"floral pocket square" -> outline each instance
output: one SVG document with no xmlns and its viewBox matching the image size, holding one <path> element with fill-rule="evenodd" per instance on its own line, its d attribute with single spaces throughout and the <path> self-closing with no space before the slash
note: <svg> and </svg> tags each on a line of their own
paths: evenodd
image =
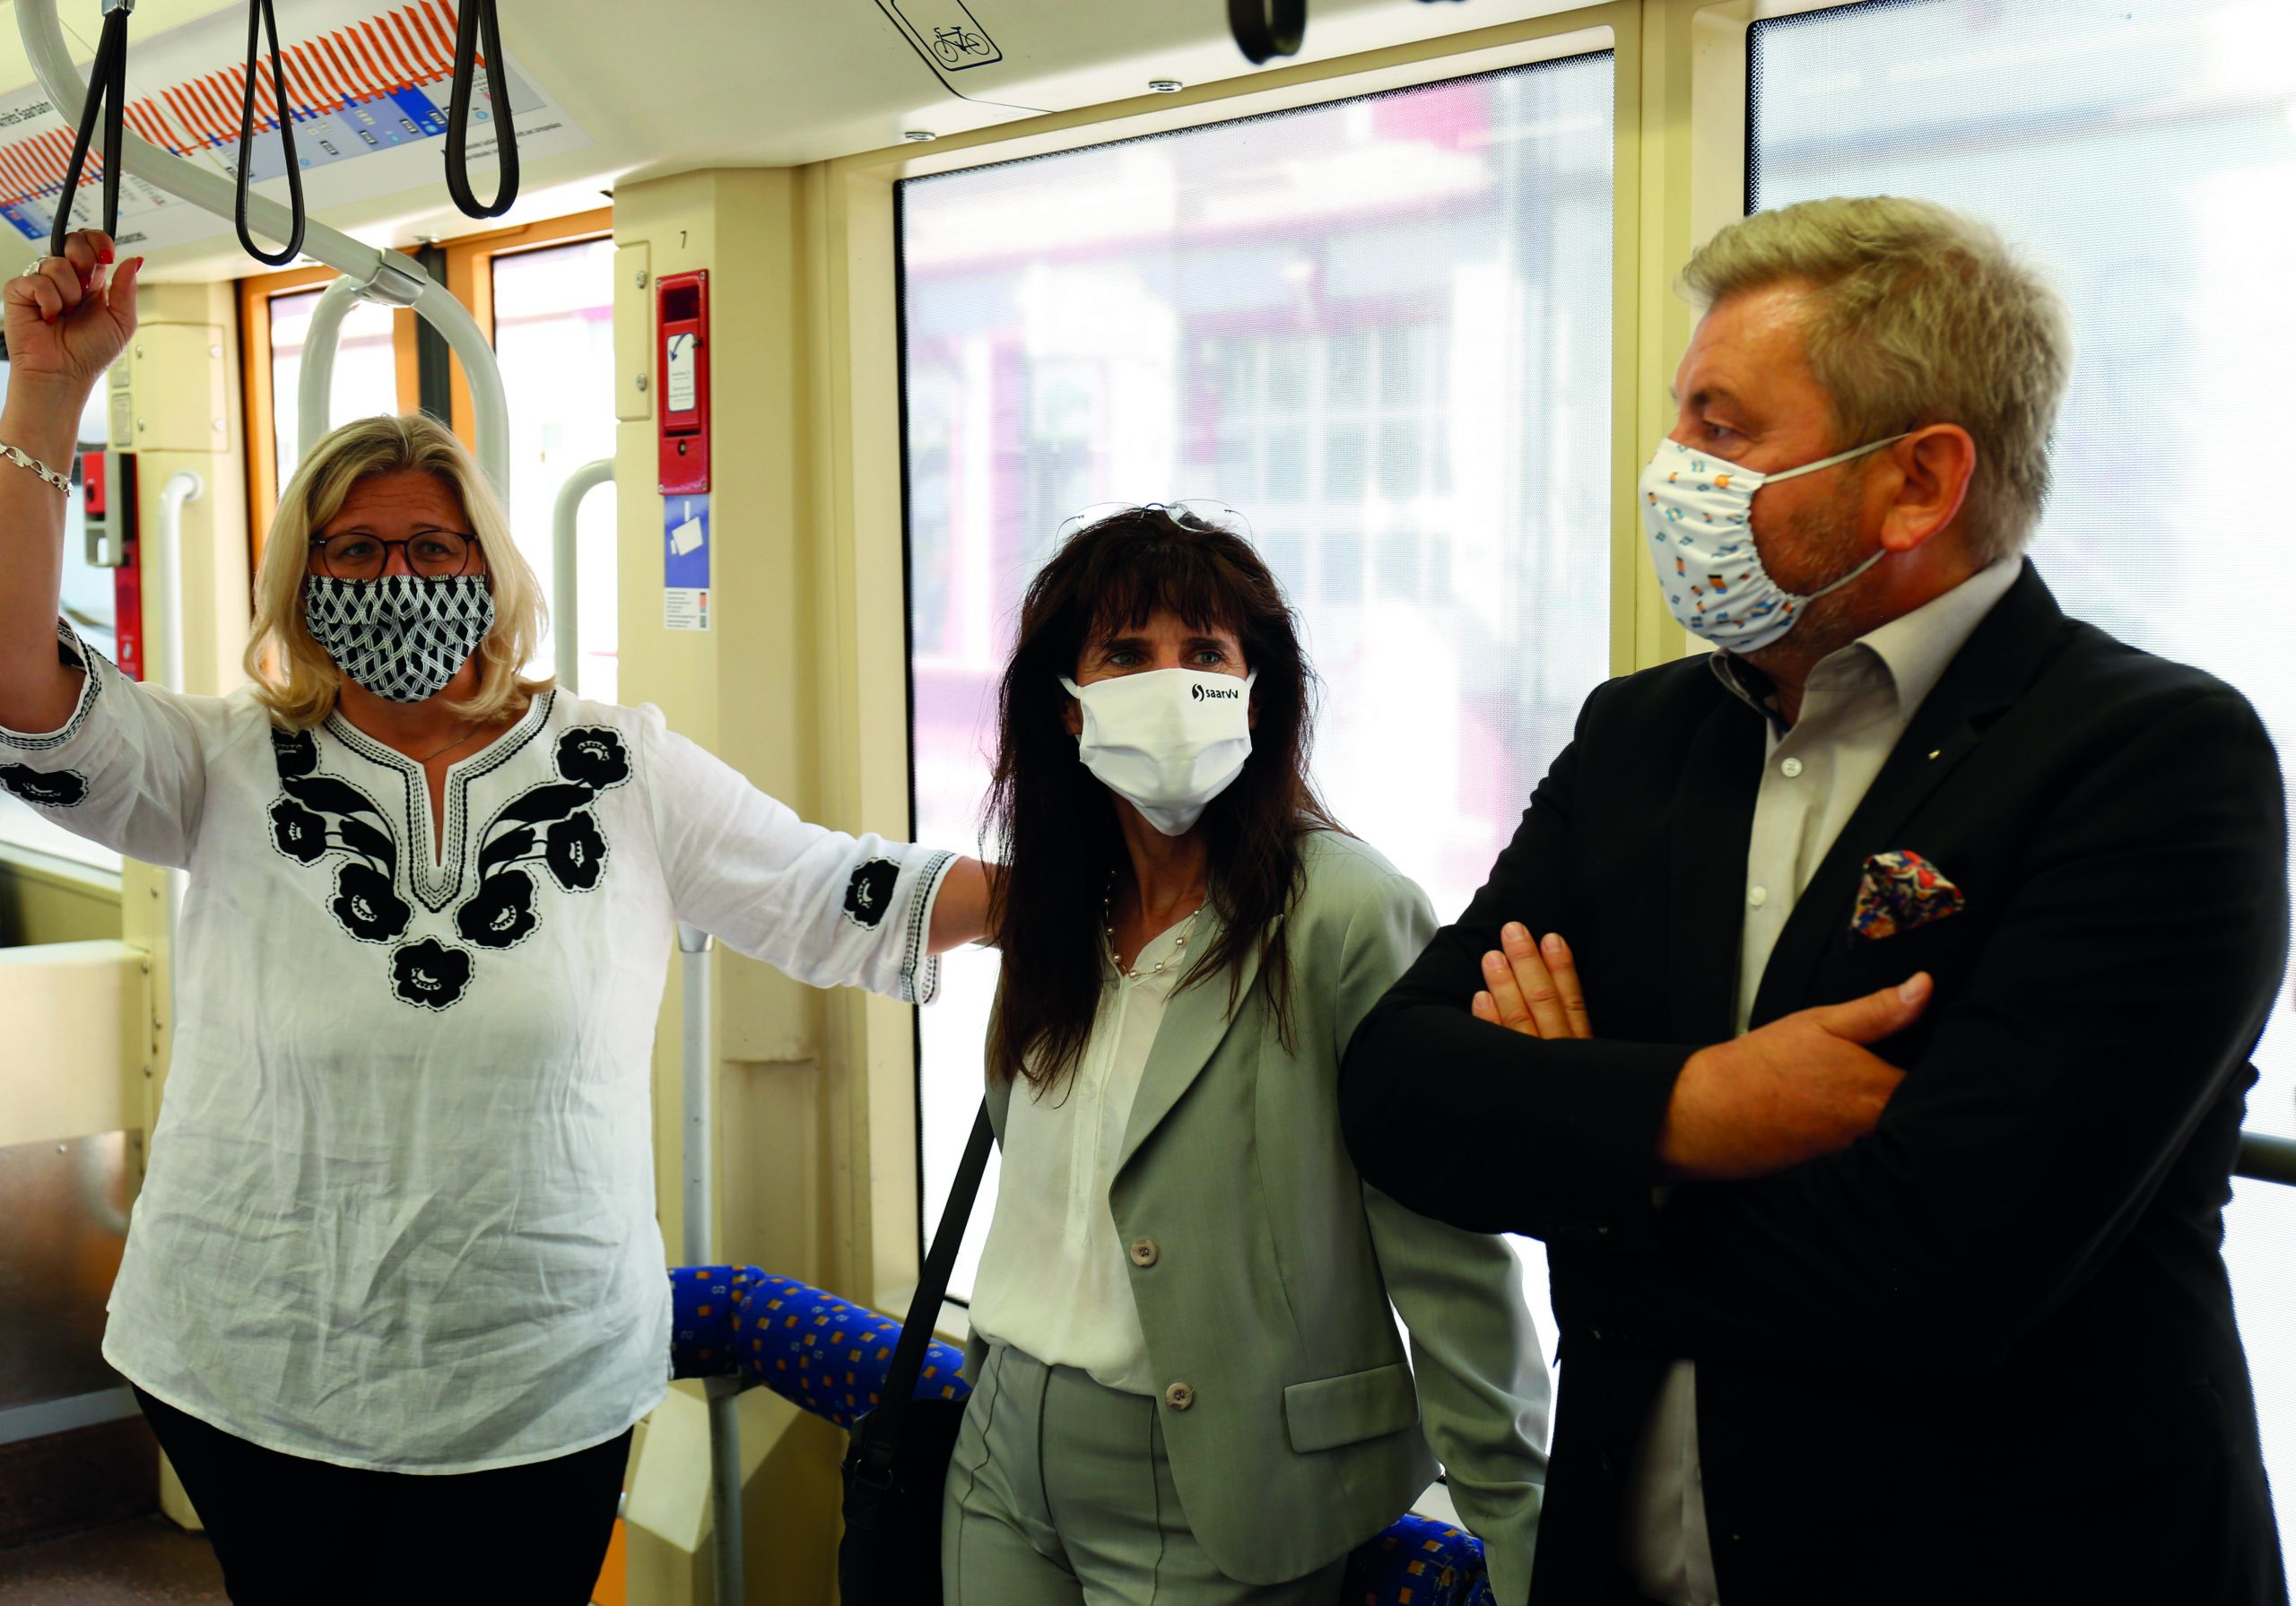
<svg viewBox="0 0 2296 1606">
<path fill-rule="evenodd" d="M 1965 902 L 1961 890 L 1921 855 L 1909 850 L 1875 855 L 1866 859 L 1849 927 L 1852 936 L 1878 941 L 1944 918 L 1961 911 Z"/>
</svg>

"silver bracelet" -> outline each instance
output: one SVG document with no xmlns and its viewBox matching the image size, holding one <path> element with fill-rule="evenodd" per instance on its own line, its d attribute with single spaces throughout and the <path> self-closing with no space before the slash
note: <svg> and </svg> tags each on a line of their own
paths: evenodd
<svg viewBox="0 0 2296 1606">
<path fill-rule="evenodd" d="M 65 474 L 58 473 L 13 445 L 0 443 L 0 456 L 32 472 L 48 483 L 68 493 L 71 482 Z"/>
</svg>

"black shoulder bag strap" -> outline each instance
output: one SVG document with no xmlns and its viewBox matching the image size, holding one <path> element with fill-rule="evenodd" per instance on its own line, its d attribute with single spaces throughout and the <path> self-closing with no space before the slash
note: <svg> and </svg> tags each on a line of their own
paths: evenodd
<svg viewBox="0 0 2296 1606">
<path fill-rule="evenodd" d="M 978 1112 L 907 1316 L 875 1413 L 879 1419 L 864 1449 L 856 1474 L 880 1489 L 890 1483 L 903 1419 L 907 1415 L 934 1329 L 995 1139 L 986 1098 Z"/>
</svg>

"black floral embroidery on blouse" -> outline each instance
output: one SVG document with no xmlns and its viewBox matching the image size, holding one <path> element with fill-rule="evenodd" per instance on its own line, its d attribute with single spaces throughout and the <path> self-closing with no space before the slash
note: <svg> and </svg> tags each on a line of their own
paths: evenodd
<svg viewBox="0 0 2296 1606">
<path fill-rule="evenodd" d="M 274 846 L 282 855 L 309 867 L 333 855 L 337 856 L 334 895 L 325 906 L 348 936 L 361 942 L 391 943 L 405 935 L 413 918 L 412 906 L 397 893 L 400 849 L 388 816 L 363 789 L 343 778 L 320 773 L 318 747 L 311 732 L 273 729 L 271 738 L 282 792 L 268 809 Z M 441 1010 L 459 1000 L 470 978 L 470 955 L 428 940 L 393 950 L 393 985 L 396 995 L 410 1003 Z"/>
<path fill-rule="evenodd" d="M 474 977 L 473 952 L 429 937 L 402 942 L 413 920 L 413 907 L 397 892 L 400 848 L 388 815 L 360 786 L 319 771 L 319 750 L 312 732 L 275 730 L 270 734 L 282 792 L 268 809 L 274 845 L 283 855 L 309 866 L 338 854 L 335 894 L 326 906 L 345 932 L 358 942 L 397 943 L 391 954 L 393 994 L 407 1003 L 443 1011 L 462 1000 Z M 525 942 L 540 925 L 535 877 L 524 865 L 541 863 L 559 887 L 571 893 L 593 890 L 602 879 L 610 851 L 591 807 L 601 792 L 628 782 L 633 770 L 621 734 L 606 726 L 570 728 L 560 739 L 554 763 L 561 778 L 527 788 L 505 805 L 488 824 L 479 844 L 477 888 L 455 911 L 456 930 L 476 949 L 500 951 Z"/>
<path fill-rule="evenodd" d="M 592 813 L 582 810 L 551 826 L 546 833 L 544 853 L 546 865 L 561 887 L 570 891 L 588 891 L 596 886 L 605 862 L 605 844 Z"/>
<path fill-rule="evenodd" d="M 29 803 L 48 808 L 70 808 L 82 803 L 89 794 L 86 777 L 74 770 L 45 772 L 13 764 L 0 766 L 0 790 L 5 790 Z"/>
<path fill-rule="evenodd" d="M 620 734 L 610 727 L 572 727 L 561 737 L 555 761 L 561 777 L 601 790 L 619 785 L 629 778 L 631 768 Z"/>
<path fill-rule="evenodd" d="M 844 897 L 842 911 L 848 919 L 857 925 L 872 930 L 881 925 L 891 904 L 893 891 L 899 877 L 900 864 L 890 859 L 873 859 L 854 871 Z"/>
<path fill-rule="evenodd" d="M 409 1003 L 442 1011 L 460 1001 L 472 977 L 473 959 L 467 951 L 426 938 L 395 948 L 390 957 L 395 996 Z"/>
<path fill-rule="evenodd" d="M 269 811 L 275 846 L 283 854 L 305 864 L 314 864 L 328 851 L 326 819 L 287 797 L 275 799 Z"/>
<path fill-rule="evenodd" d="M 337 894 L 329 906 L 341 925 L 356 940 L 377 942 L 391 941 L 404 935 L 412 916 L 411 906 L 397 897 L 393 882 L 366 864 L 350 860 L 337 870 Z"/>
<path fill-rule="evenodd" d="M 290 731 L 273 726 L 270 734 L 277 770 L 283 779 L 309 776 L 316 772 L 317 766 L 317 742 L 309 731 Z"/>
<path fill-rule="evenodd" d="M 592 808 L 599 793 L 627 782 L 632 771 L 622 735 L 609 727 L 587 726 L 569 729 L 560 738 L 554 762 L 561 779 L 538 784 L 519 794 L 493 816 L 482 834 L 477 863 L 481 884 L 456 911 L 457 928 L 465 939 L 483 948 L 507 948 L 525 940 L 540 925 L 534 877 L 520 866 L 540 863 L 561 890 L 586 893 L 600 884 L 610 851 Z"/>
<path fill-rule="evenodd" d="M 455 917 L 458 931 L 468 941 L 483 948 L 506 949 L 516 945 L 535 931 L 540 923 L 534 908 L 535 890 L 532 878 L 523 870 L 509 869 L 484 879 L 475 894 L 458 907 Z"/>
</svg>

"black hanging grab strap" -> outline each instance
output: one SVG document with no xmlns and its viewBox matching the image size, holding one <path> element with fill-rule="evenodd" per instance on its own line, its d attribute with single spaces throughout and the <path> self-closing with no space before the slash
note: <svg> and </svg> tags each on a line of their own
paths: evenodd
<svg viewBox="0 0 2296 1606">
<path fill-rule="evenodd" d="M 463 213 L 475 219 L 504 214 L 515 202 L 519 186 L 519 160 L 509 92 L 509 79 L 500 41 L 495 0 L 458 0 L 455 58 L 445 152 L 446 179 L 455 203 Z M 498 192 L 492 202 L 481 204 L 470 187 L 467 168 L 468 129 L 482 28 L 496 135 L 499 166 Z"/>
<path fill-rule="evenodd" d="M 101 226 L 105 233 L 117 238 L 120 170 L 123 152 L 125 72 L 127 25 L 135 0 L 107 0 L 99 45 L 91 70 L 89 87 L 51 230 L 49 256 L 62 256 L 71 230 L 71 213 L 85 168 L 97 120 L 100 114 L 104 124 Z"/>
<path fill-rule="evenodd" d="M 1307 0 L 1227 0 L 1231 32 L 1244 56 L 1257 66 L 1276 56 L 1295 56 L 1303 43 L 1307 22 Z"/>
<path fill-rule="evenodd" d="M 234 221 L 242 247 L 257 260 L 273 266 L 284 266 L 300 256 L 305 235 L 307 214 L 293 131 L 294 113 L 288 96 L 271 0 L 250 0 L 242 128 L 238 151 Z M 256 117 L 257 80 L 260 64 L 259 27 L 268 37 L 274 100 L 290 193 L 291 224 L 285 246 L 274 255 L 257 247 L 250 230 L 248 215 Z"/>
</svg>

